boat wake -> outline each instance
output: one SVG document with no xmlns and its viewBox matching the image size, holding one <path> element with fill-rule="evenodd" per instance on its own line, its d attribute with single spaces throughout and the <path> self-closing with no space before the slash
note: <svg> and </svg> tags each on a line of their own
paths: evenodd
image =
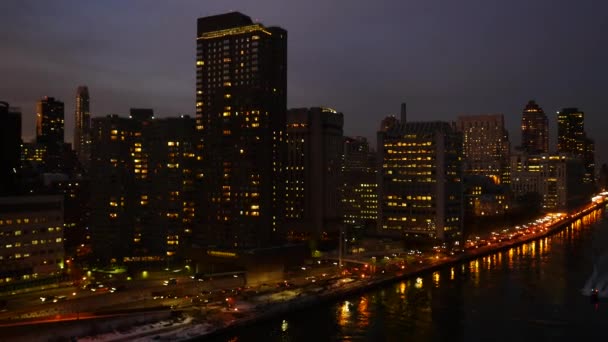
<svg viewBox="0 0 608 342">
<path fill-rule="evenodd" d="M 593 296 L 601 298 L 608 298 L 608 255 L 604 255 L 595 263 L 592 274 L 588 279 L 585 284 L 582 290 L 582 294 L 586 296 Z"/>
</svg>

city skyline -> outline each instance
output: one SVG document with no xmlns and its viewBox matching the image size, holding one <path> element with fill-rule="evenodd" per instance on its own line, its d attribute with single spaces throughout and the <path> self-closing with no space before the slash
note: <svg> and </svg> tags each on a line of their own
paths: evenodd
<svg viewBox="0 0 608 342">
<path fill-rule="evenodd" d="M 0 90 L 0 326 L 2 336 L 13 340 L 84 339 L 242 340 L 333 339 L 501 340 L 550 338 L 571 341 L 608 323 L 608 316 L 597 316 L 608 297 L 608 277 L 601 266 L 608 257 L 608 167 L 601 148 L 606 142 L 603 92 L 608 52 L 600 35 L 607 27 L 602 8 L 563 0 L 490 4 L 468 0 L 457 2 L 352 1 L 339 3 L 228 0 L 219 4 L 193 1 L 132 0 L 128 1 L 59 0 L 51 3 L 9 0 L 1 4 L 0 37 L 3 41 Z"/>
<path fill-rule="evenodd" d="M 381 119 L 388 114 L 398 114 L 400 102 L 408 102 L 411 122 L 429 118 L 452 121 L 459 115 L 503 113 L 512 141 L 518 141 L 521 109 L 529 99 L 534 99 L 544 108 L 549 118 L 552 150 L 556 144 L 556 112 L 563 107 L 578 107 L 588 114 L 589 135 L 597 140 L 599 162 L 606 162 L 602 145 L 608 143 L 599 130 L 603 123 L 601 113 L 606 104 L 601 98 L 601 82 L 608 70 L 601 62 L 608 53 L 598 42 L 606 23 L 600 20 L 601 4 L 596 6 L 544 1 L 533 4 L 518 2 L 501 5 L 474 6 L 469 2 L 454 4 L 371 4 L 356 2 L 347 8 L 334 4 L 297 4 L 282 6 L 280 2 L 204 4 L 182 1 L 179 6 L 146 2 L 96 4 L 64 1 L 51 5 L 9 1 L 0 7 L 9 16 L 0 26 L 7 44 L 2 71 L 8 81 L 0 89 L 6 101 L 23 110 L 23 139 L 33 138 L 35 100 L 43 96 L 52 96 L 66 103 L 66 113 L 74 113 L 73 91 L 80 84 L 87 84 L 95 96 L 91 103 L 92 117 L 100 117 L 112 113 L 125 114 L 130 107 L 153 107 L 160 117 L 194 114 L 195 95 L 192 91 L 195 54 L 191 41 L 195 17 L 235 10 L 250 14 L 255 21 L 275 23 L 291 32 L 289 41 L 288 108 L 318 106 L 329 106 L 345 113 L 345 134 L 365 136 L 375 146 L 374 132 Z M 66 117 L 66 141 L 72 141 L 73 117 Z M 90 12 L 100 24 L 82 28 L 83 21 L 91 20 Z M 306 72 L 313 64 L 319 73 Z M 314 28 L 307 24 L 313 19 L 318 23 Z M 560 25 L 567 20 L 578 25 Z M 424 13 L 426 22 L 416 18 Z M 157 25 L 161 21 L 172 25 Z"/>
</svg>

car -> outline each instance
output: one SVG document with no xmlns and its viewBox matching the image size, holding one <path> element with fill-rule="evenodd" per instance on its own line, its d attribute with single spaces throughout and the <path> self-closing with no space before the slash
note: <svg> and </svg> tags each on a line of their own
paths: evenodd
<svg viewBox="0 0 608 342">
<path fill-rule="evenodd" d="M 172 285 L 177 285 L 177 279 L 175 278 L 171 278 L 169 279 L 164 281 L 163 284 L 163 285 L 167 286 Z"/>
</svg>

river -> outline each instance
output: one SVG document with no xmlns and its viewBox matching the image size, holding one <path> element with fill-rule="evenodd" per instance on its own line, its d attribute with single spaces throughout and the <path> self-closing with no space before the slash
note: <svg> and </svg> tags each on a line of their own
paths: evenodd
<svg viewBox="0 0 608 342">
<path fill-rule="evenodd" d="M 603 212 L 598 211 L 574 223 L 554 235 L 453 267 L 449 267 L 423 277 L 395 283 L 335 303 L 297 312 L 241 329 L 215 339 L 219 341 L 243 342 L 248 341 L 505 341 L 569 341 L 582 338 L 605 341 L 608 334 L 608 301 L 591 305 L 589 298 L 581 295 L 581 290 L 592 273 L 593 262 L 604 249 L 608 249 L 608 221 Z"/>
</svg>

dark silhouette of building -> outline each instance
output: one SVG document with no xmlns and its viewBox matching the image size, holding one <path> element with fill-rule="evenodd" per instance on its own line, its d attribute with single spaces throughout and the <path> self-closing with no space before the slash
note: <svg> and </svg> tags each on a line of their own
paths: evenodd
<svg viewBox="0 0 608 342">
<path fill-rule="evenodd" d="M 198 135 L 197 147 L 201 163 L 198 176 L 201 193 L 197 199 L 202 217 L 201 244 L 215 246 L 219 248 L 254 248 L 279 244 L 286 238 L 281 225 L 284 218 L 284 182 L 282 174 L 286 155 L 285 133 L 287 61 L 287 31 L 278 27 L 268 27 L 252 21 L 250 17 L 237 12 L 198 18 L 197 33 L 196 90 L 196 127 Z"/>
<path fill-rule="evenodd" d="M 136 183 L 147 176 L 147 170 L 142 162 L 144 158 L 141 137 L 136 134 L 141 131 L 141 124 L 136 121 L 114 115 L 92 118 L 92 134 L 90 180 L 90 226 L 92 247 L 95 257 L 104 263 L 113 260 L 121 263 L 125 257 L 131 256 L 136 248 L 139 237 L 136 232 L 142 225 L 137 220 L 140 209 L 140 194 Z"/>
<path fill-rule="evenodd" d="M 153 119 L 154 117 L 154 113 L 153 109 L 147 108 L 131 108 L 130 111 L 130 118 L 141 122 Z"/>
<path fill-rule="evenodd" d="M 288 232 L 296 232 L 317 240 L 325 233 L 337 233 L 343 220 L 340 211 L 340 190 L 343 141 L 343 114 L 329 108 L 314 107 L 291 109 L 287 112 L 287 146 L 288 154 L 285 179 L 286 194 L 285 198 L 287 226 Z"/>
<path fill-rule="evenodd" d="M 404 124 L 407 122 L 407 107 L 406 103 L 402 103 L 401 105 L 400 116 L 400 122 Z"/>
<path fill-rule="evenodd" d="M 8 102 L 0 102 L 0 142 L 2 147 L 0 151 L 0 194 L 11 194 L 18 191 L 21 145 L 21 114 L 18 110 L 10 108 Z"/>
<path fill-rule="evenodd" d="M 195 174 L 194 119 L 187 116 L 179 118 L 153 119 L 151 111 L 125 118 L 114 115 L 93 119 L 92 156 L 90 176 L 91 218 L 90 223 L 93 253 L 100 261 L 135 262 L 157 262 L 178 256 L 178 248 L 188 242 L 193 233 L 195 209 L 194 198 Z"/>
<path fill-rule="evenodd" d="M 558 114 L 558 153 L 569 153 L 582 159 L 585 166 L 585 175 L 584 182 L 588 184 L 595 184 L 595 161 L 594 144 L 593 140 L 586 136 L 584 121 L 585 114 L 577 108 L 563 108 Z"/>
<path fill-rule="evenodd" d="M 47 172 L 60 172 L 63 168 L 61 161 L 62 152 L 64 148 L 64 104 L 52 97 L 45 97 L 37 102 L 36 111 L 36 143 L 46 147 L 45 166 Z"/>
<path fill-rule="evenodd" d="M 542 108 L 533 100 L 530 100 L 524 109 L 522 117 L 522 143 L 521 148 L 529 154 L 549 153 L 549 140 L 548 119 Z"/>
<path fill-rule="evenodd" d="M 600 190 L 604 191 L 608 190 L 608 165 L 604 164 L 602 164 L 599 174 L 599 186 Z"/>
<path fill-rule="evenodd" d="M 147 162 L 147 177 L 141 186 L 140 203 L 142 211 L 142 220 L 146 223 L 141 236 L 140 244 L 146 248 L 146 253 L 150 255 L 164 255 L 171 258 L 180 257 L 180 248 L 190 244 L 194 229 L 195 217 L 195 170 L 196 164 L 195 145 L 195 120 L 186 115 L 180 118 L 155 119 L 142 127 L 143 148 Z"/>
<path fill-rule="evenodd" d="M 444 122 L 409 122 L 403 125 L 397 122 L 384 131 L 378 132 L 378 156 L 381 167 L 379 171 L 379 206 L 378 235 L 393 236 L 421 242 L 448 241 L 460 240 L 462 236 L 463 219 L 462 146 L 462 136 L 452 128 L 451 124 Z"/>
<path fill-rule="evenodd" d="M 73 145 L 77 158 L 84 169 L 87 170 L 90 162 L 90 154 L 91 134 L 90 130 L 91 126 L 90 117 L 90 101 L 88 89 L 86 86 L 80 86 L 77 88 L 76 101 L 75 118 L 74 137 L 74 141 Z"/>
</svg>

